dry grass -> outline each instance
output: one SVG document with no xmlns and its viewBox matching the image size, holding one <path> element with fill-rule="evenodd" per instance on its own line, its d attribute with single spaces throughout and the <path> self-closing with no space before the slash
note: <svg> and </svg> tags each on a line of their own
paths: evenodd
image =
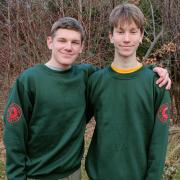
<svg viewBox="0 0 180 180">
<path fill-rule="evenodd" d="M 170 130 L 169 141 L 168 145 L 168 149 L 166 161 L 165 168 L 165 178 L 163 179 L 168 180 L 172 179 L 176 180 L 180 175 L 180 128 L 178 127 L 172 127 Z"/>
</svg>

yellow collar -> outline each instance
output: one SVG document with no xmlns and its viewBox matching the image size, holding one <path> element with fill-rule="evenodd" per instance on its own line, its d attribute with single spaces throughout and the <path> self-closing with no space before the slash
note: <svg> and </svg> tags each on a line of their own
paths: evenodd
<svg viewBox="0 0 180 180">
<path fill-rule="evenodd" d="M 132 73 L 140 69 L 143 65 L 141 64 L 133 68 L 124 69 L 120 68 L 118 68 L 115 66 L 111 64 L 111 68 L 116 72 L 118 73 L 125 74 Z"/>
</svg>

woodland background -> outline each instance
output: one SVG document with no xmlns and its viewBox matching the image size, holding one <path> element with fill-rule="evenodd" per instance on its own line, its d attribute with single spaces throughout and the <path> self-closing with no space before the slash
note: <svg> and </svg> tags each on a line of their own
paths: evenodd
<svg viewBox="0 0 180 180">
<path fill-rule="evenodd" d="M 84 26 L 86 33 L 86 39 L 84 51 L 81 55 L 77 62 L 80 63 L 90 63 L 102 67 L 109 65 L 112 60 L 114 54 L 113 47 L 110 43 L 108 37 L 109 28 L 108 23 L 109 14 L 114 7 L 120 3 L 125 2 L 133 3 L 140 7 L 146 17 L 145 32 L 145 36 L 142 44 L 138 51 L 139 60 L 146 64 L 155 64 L 167 68 L 173 81 L 171 90 L 172 102 L 172 117 L 169 141 L 169 148 L 166 163 L 164 179 L 171 179 L 175 175 L 180 178 L 180 90 L 180 0 L 131 0 L 127 1 L 119 0 L 35 0 L 0 0 L 0 120 L 2 117 L 4 106 L 7 99 L 8 91 L 17 75 L 25 69 L 37 63 L 45 63 L 50 57 L 50 53 L 46 45 L 46 38 L 49 34 L 53 22 L 59 18 L 65 16 L 70 16 L 78 19 Z M 1 120 L 0 121 L 0 179 L 5 179 L 4 174 L 4 149 L 2 141 L 2 136 L 3 124 Z M 87 129 L 86 138 L 86 143 L 89 144 L 94 125 L 93 121 Z M 83 180 L 87 178 L 84 175 Z"/>
</svg>

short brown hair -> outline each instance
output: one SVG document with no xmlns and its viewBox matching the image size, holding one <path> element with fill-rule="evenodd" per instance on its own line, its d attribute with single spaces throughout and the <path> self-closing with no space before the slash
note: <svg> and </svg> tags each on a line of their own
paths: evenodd
<svg viewBox="0 0 180 180">
<path fill-rule="evenodd" d="M 136 5 L 127 3 L 126 4 L 122 4 L 115 7 L 112 11 L 110 15 L 109 20 L 110 29 L 111 33 L 113 33 L 114 27 L 119 27 L 117 26 L 122 25 L 127 22 L 129 23 L 133 22 L 137 25 L 138 29 L 139 27 L 142 34 L 144 30 L 144 14 L 142 12 Z"/>
<path fill-rule="evenodd" d="M 70 17 L 65 17 L 61 18 L 55 22 L 52 26 L 50 35 L 52 36 L 50 37 L 54 37 L 57 30 L 60 29 L 67 29 L 76 31 L 80 33 L 81 35 L 81 40 L 83 43 L 85 36 L 85 32 L 83 27 L 79 21 L 74 18 Z"/>
</svg>

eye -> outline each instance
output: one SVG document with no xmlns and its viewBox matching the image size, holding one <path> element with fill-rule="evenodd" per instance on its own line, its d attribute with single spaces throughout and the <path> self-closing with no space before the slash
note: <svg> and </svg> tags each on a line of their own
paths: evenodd
<svg viewBox="0 0 180 180">
<path fill-rule="evenodd" d="M 132 35 L 133 34 L 137 33 L 137 31 L 131 31 Z"/>
<path fill-rule="evenodd" d="M 78 41 L 73 41 L 72 44 L 79 45 L 81 43 Z"/>
<path fill-rule="evenodd" d="M 134 28 L 130 30 L 130 33 L 134 34 L 138 33 L 138 29 Z"/>
<path fill-rule="evenodd" d="M 125 33 L 123 31 L 119 31 L 116 33 L 120 34 Z"/>
<path fill-rule="evenodd" d="M 58 39 L 57 41 L 62 43 L 67 41 L 64 39 Z"/>
</svg>

